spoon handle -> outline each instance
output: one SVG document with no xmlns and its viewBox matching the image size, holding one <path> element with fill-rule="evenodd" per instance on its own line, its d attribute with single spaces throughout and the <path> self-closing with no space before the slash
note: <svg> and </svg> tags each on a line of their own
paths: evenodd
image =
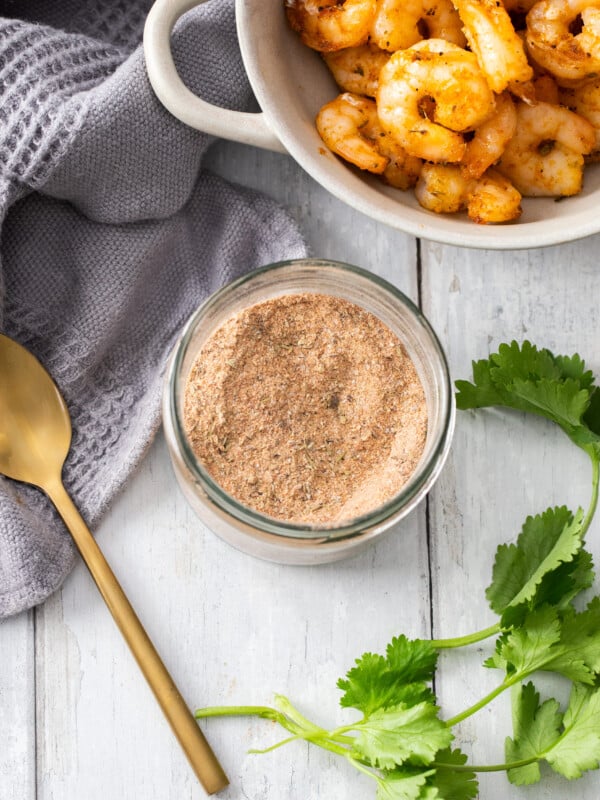
<svg viewBox="0 0 600 800">
<path fill-rule="evenodd" d="M 61 482 L 56 482 L 43 488 L 59 512 L 110 611 L 127 643 L 200 782 L 208 794 L 216 793 L 228 785 L 228 779 L 192 715 L 111 569 L 103 554 Z"/>
</svg>

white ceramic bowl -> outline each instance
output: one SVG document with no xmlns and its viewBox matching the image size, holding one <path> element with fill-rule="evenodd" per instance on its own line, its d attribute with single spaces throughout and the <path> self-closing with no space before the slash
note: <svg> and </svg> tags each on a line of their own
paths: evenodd
<svg viewBox="0 0 600 800">
<path fill-rule="evenodd" d="M 375 177 L 359 173 L 344 163 L 325 148 L 315 128 L 314 120 L 319 107 L 340 93 L 319 54 L 306 47 L 288 26 L 282 0 L 236 0 L 237 29 L 243 60 L 250 82 L 263 113 L 251 114 L 220 109 L 203 102 L 188 90 L 178 76 L 170 53 L 170 34 L 177 18 L 197 4 L 199 0 L 157 0 L 147 19 L 144 43 L 149 78 L 158 97 L 173 114 L 191 126 L 215 135 L 269 149 L 287 152 L 317 181 L 334 195 L 372 218 L 413 235 L 455 245 L 495 249 L 513 249 L 537 247 L 568 242 L 600 231 L 600 165 L 587 167 L 584 190 L 580 195 L 557 202 L 551 198 L 524 199 L 522 217 L 515 223 L 491 226 L 476 225 L 463 214 L 438 215 L 420 208 L 412 191 L 403 192 L 384 185 Z"/>
</svg>

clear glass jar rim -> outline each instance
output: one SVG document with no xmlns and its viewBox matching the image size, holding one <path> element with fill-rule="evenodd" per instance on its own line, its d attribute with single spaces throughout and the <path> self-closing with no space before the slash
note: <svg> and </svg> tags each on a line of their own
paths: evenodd
<svg viewBox="0 0 600 800">
<path fill-rule="evenodd" d="M 364 530 L 378 525 L 396 514 L 422 492 L 433 474 L 441 467 L 450 445 L 454 424 L 454 401 L 448 364 L 444 351 L 434 330 L 419 308 L 402 292 L 389 282 L 379 276 L 360 267 L 332 260 L 305 258 L 278 262 L 260 267 L 230 282 L 209 296 L 189 318 L 177 343 L 167 376 L 168 409 L 177 447 L 186 466 L 209 498 L 219 507 L 244 524 L 285 539 L 297 539 L 314 540 L 318 539 L 337 540 L 357 535 Z M 445 399 L 441 414 L 440 432 L 428 459 L 413 474 L 399 492 L 387 502 L 373 510 L 350 520 L 341 525 L 321 526 L 288 522 L 264 515 L 242 504 L 220 487 L 197 459 L 186 437 L 180 415 L 178 399 L 182 390 L 182 366 L 197 326 L 212 308 L 241 287 L 267 273 L 291 273 L 302 268 L 324 268 L 347 275 L 353 275 L 372 283 L 406 307 L 426 333 L 437 355 L 441 369 Z M 301 291 L 312 291 L 309 286 Z"/>
</svg>

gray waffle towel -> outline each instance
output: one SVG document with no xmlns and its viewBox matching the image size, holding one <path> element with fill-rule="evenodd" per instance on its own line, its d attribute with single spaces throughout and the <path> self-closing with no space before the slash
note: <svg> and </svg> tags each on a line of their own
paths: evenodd
<svg viewBox="0 0 600 800">
<path fill-rule="evenodd" d="M 202 160 L 211 139 L 180 124 L 158 103 L 148 83 L 140 44 L 148 0 L 0 0 L 0 330 L 30 348 L 54 376 L 70 407 L 75 435 L 64 474 L 67 487 L 92 529 L 143 456 L 158 426 L 161 378 L 167 356 L 184 321 L 205 296 L 239 274 L 263 263 L 305 255 L 303 239 L 287 214 L 265 198 L 202 170 Z M 38 491 L 0 477 L 0 618 L 40 603 L 60 585 L 75 561 L 72 543 L 46 498 Z M 174 34 L 174 51 L 179 70 L 190 88 L 213 102 L 235 109 L 251 109 L 253 101 L 238 51 L 232 0 L 213 0 L 182 18 Z"/>
</svg>

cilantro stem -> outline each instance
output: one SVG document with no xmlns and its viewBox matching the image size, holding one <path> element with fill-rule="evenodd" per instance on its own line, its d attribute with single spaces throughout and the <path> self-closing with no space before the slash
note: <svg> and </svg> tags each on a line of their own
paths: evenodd
<svg viewBox="0 0 600 800">
<path fill-rule="evenodd" d="M 266 754 L 275 750 L 293 741 L 304 739 L 299 735 L 296 735 L 286 738 L 269 747 L 262 749 L 252 749 L 247 752 L 253 754 Z"/>
<path fill-rule="evenodd" d="M 582 524 L 582 537 L 585 535 L 590 525 L 596 511 L 598 502 L 599 490 L 600 464 L 600 460 L 594 451 L 590 451 L 589 454 L 592 464 L 592 493 L 588 510 Z"/>
<path fill-rule="evenodd" d="M 347 759 L 357 770 L 381 783 L 381 779 L 378 775 L 363 764 L 354 757 L 348 754 Z"/>
<path fill-rule="evenodd" d="M 493 690 L 476 703 L 454 717 L 446 720 L 447 727 L 452 727 L 477 712 L 504 691 L 511 686 L 523 679 L 524 675 L 520 673 L 514 673 L 516 674 L 506 679 Z"/>
<path fill-rule="evenodd" d="M 486 639 L 500 632 L 501 628 L 499 622 L 487 628 L 469 635 L 451 638 L 439 639 L 432 639 L 431 643 L 434 648 L 439 649 L 457 648 L 469 645 Z"/>
<path fill-rule="evenodd" d="M 503 764 L 487 765 L 476 765 L 466 764 L 462 765 L 450 764 L 439 762 L 432 762 L 429 766 L 433 768 L 442 768 L 458 772 L 493 772 L 506 771 L 519 768 L 541 760 L 540 756 L 532 756 L 532 757 L 513 762 Z"/>
<path fill-rule="evenodd" d="M 300 739 L 310 742 L 343 757 L 348 757 L 350 750 L 342 745 L 354 743 L 354 738 L 340 735 L 335 731 L 331 733 L 313 724 L 297 711 L 285 697 L 278 696 L 279 703 L 284 707 L 286 711 L 281 711 L 265 706 L 216 706 L 199 709 L 194 712 L 197 719 L 213 717 L 234 716 L 256 716 L 273 720 L 290 732 L 292 736 L 264 750 L 255 750 L 249 752 L 266 753 L 292 741 Z"/>
<path fill-rule="evenodd" d="M 205 708 L 197 709 L 194 713 L 195 719 L 226 716 L 258 716 L 264 718 L 271 719 L 279 722 L 283 715 L 279 712 L 272 708 L 264 706 L 214 706 Z"/>
</svg>

